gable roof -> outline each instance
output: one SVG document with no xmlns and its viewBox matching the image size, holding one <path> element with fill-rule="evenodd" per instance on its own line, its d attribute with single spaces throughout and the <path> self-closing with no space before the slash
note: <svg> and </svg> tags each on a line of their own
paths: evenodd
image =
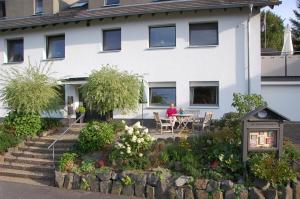
<svg viewBox="0 0 300 199">
<path fill-rule="evenodd" d="M 101 19 L 115 17 L 129 16 L 146 14 L 150 14 L 170 12 L 190 11 L 197 10 L 214 9 L 237 8 L 245 7 L 252 3 L 254 6 L 261 7 L 279 5 L 281 2 L 278 0 L 179 0 L 175 1 L 156 2 L 144 4 L 127 5 L 121 6 L 105 7 L 97 9 L 85 10 L 70 10 L 62 11 L 56 14 L 52 15 L 47 15 L 33 16 L 22 18 L 8 19 L 0 20 L 0 30 L 2 31 L 20 29 L 25 29 L 31 27 L 43 26 L 56 24 L 63 23 L 85 21 L 96 19 Z"/>
<path fill-rule="evenodd" d="M 289 119 L 281 114 L 280 114 L 267 106 L 263 106 L 261 107 L 260 107 L 248 113 L 240 119 L 242 120 L 240 121 L 251 119 L 251 117 L 256 115 L 260 112 L 264 110 L 268 112 L 269 113 L 271 113 L 273 117 L 274 117 L 278 120 L 286 121 L 290 121 Z"/>
</svg>

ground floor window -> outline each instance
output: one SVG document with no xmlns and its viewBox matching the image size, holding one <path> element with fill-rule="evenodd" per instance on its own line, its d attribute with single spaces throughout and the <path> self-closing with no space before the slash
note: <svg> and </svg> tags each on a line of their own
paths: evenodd
<svg viewBox="0 0 300 199">
<path fill-rule="evenodd" d="M 167 106 L 171 103 L 177 104 L 176 103 L 176 83 L 166 82 L 164 83 L 150 83 L 149 86 L 149 98 L 150 106 Z"/>
<path fill-rule="evenodd" d="M 208 106 L 217 106 L 219 103 L 219 83 L 217 82 L 190 82 L 190 105 L 195 106 L 203 106 L 201 105 Z"/>
</svg>

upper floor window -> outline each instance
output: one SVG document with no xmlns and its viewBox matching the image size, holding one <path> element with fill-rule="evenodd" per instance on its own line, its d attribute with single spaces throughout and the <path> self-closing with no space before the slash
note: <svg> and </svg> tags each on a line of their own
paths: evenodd
<svg viewBox="0 0 300 199">
<path fill-rule="evenodd" d="M 176 29 L 175 25 L 170 25 L 168 26 L 164 26 L 150 27 L 149 30 L 149 47 L 175 47 L 176 45 Z"/>
<path fill-rule="evenodd" d="M 121 0 L 105 0 L 105 5 L 119 5 L 120 1 Z"/>
<path fill-rule="evenodd" d="M 110 30 L 103 30 L 103 51 L 117 50 L 121 50 L 121 29 L 114 29 Z"/>
<path fill-rule="evenodd" d="M 23 62 L 24 58 L 24 44 L 23 39 L 9 39 L 11 40 L 7 40 L 7 61 L 8 63 L 17 62 Z"/>
<path fill-rule="evenodd" d="M 65 56 L 65 35 L 57 35 L 55 36 L 47 36 L 47 59 L 60 58 L 64 58 Z"/>
<path fill-rule="evenodd" d="M 35 0 L 35 14 L 39 14 L 43 13 L 43 0 Z"/>
<path fill-rule="evenodd" d="M 6 17 L 6 12 L 5 1 L 4 0 L 0 0 L 0 18 Z"/>
<path fill-rule="evenodd" d="M 219 41 L 218 36 L 218 23 L 216 22 L 212 23 L 199 23 L 191 24 L 189 25 L 190 31 L 190 46 L 205 45 L 218 45 Z"/>
<path fill-rule="evenodd" d="M 196 105 L 205 106 L 217 106 L 219 103 L 219 82 L 190 82 L 190 105 L 193 106 L 198 106 Z"/>
</svg>

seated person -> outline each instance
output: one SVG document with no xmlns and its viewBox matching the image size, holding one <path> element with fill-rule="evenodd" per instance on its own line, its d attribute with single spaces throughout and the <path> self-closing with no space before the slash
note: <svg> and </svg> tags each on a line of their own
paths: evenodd
<svg viewBox="0 0 300 199">
<path fill-rule="evenodd" d="M 175 118 L 174 115 L 175 114 L 177 114 L 177 111 L 174 105 L 174 103 L 171 103 L 169 108 L 168 108 L 166 112 L 166 116 L 169 118 Z"/>
</svg>

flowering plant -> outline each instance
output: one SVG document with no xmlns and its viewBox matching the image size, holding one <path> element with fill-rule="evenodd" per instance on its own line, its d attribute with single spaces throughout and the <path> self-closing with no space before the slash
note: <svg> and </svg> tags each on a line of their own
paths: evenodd
<svg viewBox="0 0 300 199">
<path fill-rule="evenodd" d="M 126 125 L 125 127 L 125 131 L 121 134 L 120 139 L 115 145 L 114 147 L 115 157 L 111 159 L 116 159 L 121 160 L 123 165 L 129 165 L 132 167 L 143 167 L 142 163 L 140 162 L 144 161 L 145 152 L 149 149 L 155 139 L 148 133 L 148 129 L 142 126 L 141 126 L 140 122 L 137 122 L 137 123 L 130 127 Z"/>
</svg>

